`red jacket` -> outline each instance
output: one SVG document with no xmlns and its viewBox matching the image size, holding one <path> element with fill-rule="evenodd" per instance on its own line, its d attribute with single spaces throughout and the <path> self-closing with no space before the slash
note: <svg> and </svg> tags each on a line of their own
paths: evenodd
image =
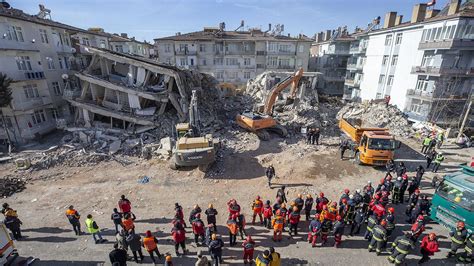
<svg viewBox="0 0 474 266">
<path fill-rule="evenodd" d="M 181 243 L 181 242 L 185 241 L 185 230 L 183 229 L 179 229 L 173 228 L 172 231 L 172 236 L 173 240 L 177 243 Z"/>
<path fill-rule="evenodd" d="M 381 217 L 385 215 L 385 209 L 380 203 L 378 204 L 377 204 L 372 207 L 372 211 L 378 216 Z"/>
<path fill-rule="evenodd" d="M 204 226 L 204 224 L 202 220 L 197 220 L 197 219 L 193 221 L 192 224 L 193 233 L 197 235 L 204 235 L 205 231 Z"/>
<path fill-rule="evenodd" d="M 434 255 L 434 253 L 439 251 L 439 245 L 437 240 L 432 240 L 434 241 L 429 240 L 428 235 L 422 239 L 421 245 L 421 249 L 427 251 L 430 256 L 433 255 Z"/>
<path fill-rule="evenodd" d="M 273 211 L 271 206 L 265 206 L 263 210 L 263 216 L 266 218 L 271 218 L 273 214 L 273 212 L 271 211 Z"/>
<path fill-rule="evenodd" d="M 253 251 L 255 247 L 255 243 L 252 239 L 252 241 L 249 241 L 245 240 L 242 244 L 242 245 L 244 249 L 244 251 L 248 252 L 249 251 Z"/>
<path fill-rule="evenodd" d="M 120 209 L 122 213 L 127 213 L 131 211 L 131 205 L 130 201 L 126 199 L 124 200 L 120 199 L 118 203 L 119 209 Z"/>
<path fill-rule="evenodd" d="M 425 229 L 425 226 L 422 221 L 421 223 L 417 222 L 416 222 L 412 225 L 411 230 L 412 232 L 415 237 L 418 238 Z"/>
<path fill-rule="evenodd" d="M 288 215 L 288 217 L 290 224 L 298 224 L 300 220 L 300 214 L 297 212 L 290 212 Z"/>
</svg>

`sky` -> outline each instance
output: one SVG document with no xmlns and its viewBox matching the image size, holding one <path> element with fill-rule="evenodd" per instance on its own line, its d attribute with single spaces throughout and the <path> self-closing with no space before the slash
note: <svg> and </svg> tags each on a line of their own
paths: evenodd
<svg viewBox="0 0 474 266">
<path fill-rule="evenodd" d="M 357 26 L 364 28 L 377 16 L 382 16 L 382 21 L 386 12 L 395 11 L 405 16 L 403 22 L 410 19 L 413 6 L 418 3 L 425 3 L 430 1 L 410 0 L 232 0 L 102 0 L 7 0 L 12 7 L 21 9 L 30 14 L 38 14 L 38 4 L 44 4 L 46 8 L 50 9 L 53 20 L 81 28 L 100 27 L 111 33 L 128 33 L 129 37 L 135 37 L 139 40 L 151 41 L 155 38 L 174 35 L 178 32 L 184 33 L 201 30 L 206 26 L 218 26 L 220 22 L 226 22 L 226 30 L 235 30 L 240 24 L 241 20 L 245 20 L 245 29 L 257 27 L 267 30 L 269 22 L 273 25 L 284 24 L 285 34 L 297 35 L 301 33 L 311 37 L 318 32 L 347 25 L 350 32 Z M 449 0 L 438 0 L 435 8 L 442 9 Z"/>
</svg>

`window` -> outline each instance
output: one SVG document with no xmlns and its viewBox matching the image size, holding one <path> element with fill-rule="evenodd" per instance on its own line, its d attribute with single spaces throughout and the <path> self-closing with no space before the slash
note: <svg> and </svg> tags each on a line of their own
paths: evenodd
<svg viewBox="0 0 474 266">
<path fill-rule="evenodd" d="M 433 41 L 436 34 L 436 32 L 437 28 L 433 28 L 431 31 L 431 33 L 429 37 L 429 41 Z"/>
<path fill-rule="evenodd" d="M 299 45 L 299 52 L 302 53 L 304 52 L 304 45 Z"/>
<path fill-rule="evenodd" d="M 388 76 L 387 84 L 388 86 L 392 86 L 393 84 L 394 77 L 395 76 L 392 75 Z"/>
<path fill-rule="evenodd" d="M 273 42 L 270 42 L 268 48 L 269 51 L 277 51 L 277 47 L 278 47 L 277 43 Z"/>
<path fill-rule="evenodd" d="M 395 54 L 392 58 L 391 66 L 392 64 L 392 66 L 396 66 L 398 61 L 398 56 L 396 55 Z"/>
<path fill-rule="evenodd" d="M 442 35 L 441 36 L 442 30 L 442 28 L 437 28 L 437 32 L 435 38 L 437 40 L 439 40 L 440 39 Z"/>
<path fill-rule="evenodd" d="M 58 59 L 60 69 L 64 69 L 63 59 L 60 57 Z"/>
<path fill-rule="evenodd" d="M 105 49 L 106 47 L 106 41 L 104 40 L 100 40 L 100 45 L 99 43 L 100 48 L 101 48 Z"/>
<path fill-rule="evenodd" d="M 8 30 L 6 34 L 8 39 L 8 40 L 12 40 L 20 42 L 24 42 L 23 34 L 22 32 L 22 28 L 17 26 L 12 26 L 7 28 L 9 29 Z"/>
<path fill-rule="evenodd" d="M 180 58 L 180 65 L 183 66 L 187 65 L 187 61 L 186 58 Z"/>
<path fill-rule="evenodd" d="M 226 65 L 238 65 L 239 63 L 238 64 L 238 59 L 236 58 L 226 58 Z"/>
<path fill-rule="evenodd" d="M 15 58 L 17 59 L 16 60 L 17 66 L 19 70 L 30 71 L 32 70 L 31 64 L 29 56 L 19 56 Z"/>
<path fill-rule="evenodd" d="M 383 66 L 387 64 L 389 56 L 388 55 L 384 55 L 383 57 L 382 64 Z"/>
<path fill-rule="evenodd" d="M 64 67 L 65 69 L 69 69 L 69 63 L 67 57 L 64 57 Z"/>
<path fill-rule="evenodd" d="M 180 44 L 179 46 L 179 50 L 180 52 L 184 52 L 188 50 L 187 49 L 188 45 L 186 44 Z"/>
<path fill-rule="evenodd" d="M 379 78 L 378 84 L 379 82 L 379 84 L 383 84 L 385 79 L 385 75 L 380 75 Z"/>
<path fill-rule="evenodd" d="M 171 51 L 171 44 L 165 44 L 164 47 L 165 53 L 170 53 Z"/>
<path fill-rule="evenodd" d="M 229 79 L 236 79 L 238 77 L 238 73 L 236 72 L 228 72 L 227 75 Z"/>
<path fill-rule="evenodd" d="M 53 88 L 54 94 L 58 96 L 61 95 L 61 89 L 59 83 L 60 82 L 52 82 L 52 86 Z"/>
<path fill-rule="evenodd" d="M 46 60 L 48 65 L 48 69 L 50 70 L 54 70 L 55 68 L 55 67 L 54 63 L 53 58 L 49 57 L 46 57 Z"/>
<path fill-rule="evenodd" d="M 55 108 L 53 108 L 52 110 L 51 108 L 52 114 L 53 119 L 58 119 L 59 117 L 59 113 L 57 109 Z"/>
<path fill-rule="evenodd" d="M 245 52 L 249 52 L 250 51 L 250 47 L 249 43 L 244 43 L 243 48 L 243 49 Z"/>
<path fill-rule="evenodd" d="M 449 39 L 453 39 L 454 38 L 454 34 L 456 29 L 456 25 L 453 25 L 450 32 L 449 37 Z"/>
<path fill-rule="evenodd" d="M 204 44 L 200 44 L 199 47 L 199 51 L 202 52 L 206 52 L 206 45 Z"/>
<path fill-rule="evenodd" d="M 204 58 L 201 62 L 201 65 L 206 66 L 207 64 L 206 58 L 205 60 Z"/>
<path fill-rule="evenodd" d="M 37 110 L 31 115 L 32 117 L 33 124 L 37 125 L 38 124 L 45 122 L 46 122 L 46 116 L 44 110 Z"/>
<path fill-rule="evenodd" d="M 250 79 L 250 72 L 244 72 L 244 79 Z"/>
<path fill-rule="evenodd" d="M 123 46 L 121 45 L 115 45 L 115 51 L 118 52 L 123 53 Z"/>
<path fill-rule="evenodd" d="M 450 183 L 444 181 L 440 185 L 437 191 L 437 194 L 446 200 L 452 203 L 453 206 L 458 205 L 463 208 L 471 212 L 474 210 L 474 193 L 468 190 L 466 190 L 458 186 L 451 185 Z"/>
<path fill-rule="evenodd" d="M 298 58 L 297 61 L 297 66 L 300 67 L 303 65 L 302 59 L 300 58 Z"/>
<path fill-rule="evenodd" d="M 397 33 L 396 35 L 396 39 L 395 43 L 396 45 L 400 45 L 402 41 L 402 37 L 403 33 Z"/>
<path fill-rule="evenodd" d="M 387 46 L 391 45 L 392 41 L 392 35 L 387 35 L 385 41 L 385 46 Z"/>
<path fill-rule="evenodd" d="M 47 32 L 47 31 L 43 29 L 39 29 L 41 41 L 43 43 L 49 43 Z"/>
<path fill-rule="evenodd" d="M 39 97 L 39 94 L 36 83 L 31 85 L 29 85 L 23 86 L 24 93 L 26 98 L 28 99 L 37 98 Z"/>
<path fill-rule="evenodd" d="M 280 45 L 279 47 L 279 51 L 282 52 L 290 52 L 290 45 L 284 44 L 285 45 Z"/>
<path fill-rule="evenodd" d="M 269 57 L 268 64 L 270 66 L 277 66 L 278 62 L 278 58 L 274 56 L 270 56 L 272 57 Z"/>
<path fill-rule="evenodd" d="M 223 65 L 223 58 L 214 58 L 214 65 Z"/>
<path fill-rule="evenodd" d="M 279 59 L 279 66 L 289 67 L 290 65 L 290 59 Z"/>
<path fill-rule="evenodd" d="M 82 44 L 85 45 L 90 46 L 90 42 L 88 38 L 87 37 L 83 37 L 82 40 Z"/>
<path fill-rule="evenodd" d="M 250 58 L 244 58 L 244 64 L 245 66 L 249 66 L 251 61 Z"/>
<path fill-rule="evenodd" d="M 220 72 L 216 72 L 216 79 L 223 79 L 223 73 L 221 70 Z"/>
</svg>

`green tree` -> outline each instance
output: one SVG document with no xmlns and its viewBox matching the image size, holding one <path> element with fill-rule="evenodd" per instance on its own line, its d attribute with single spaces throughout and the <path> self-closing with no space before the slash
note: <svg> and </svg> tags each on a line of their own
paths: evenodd
<svg viewBox="0 0 474 266">
<path fill-rule="evenodd" d="M 5 74 L 0 72 L 0 108 L 2 108 L 9 107 L 13 98 L 12 97 L 12 92 L 10 86 L 12 79 L 8 78 L 9 77 Z M 0 110 L 2 122 L 5 132 L 6 133 L 8 142 L 11 149 L 11 140 L 7 126 L 6 120 L 4 115 L 2 111 Z"/>
</svg>

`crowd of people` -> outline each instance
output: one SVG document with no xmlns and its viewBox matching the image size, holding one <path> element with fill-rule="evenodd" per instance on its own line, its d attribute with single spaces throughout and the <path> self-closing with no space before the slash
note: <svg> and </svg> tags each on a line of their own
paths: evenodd
<svg viewBox="0 0 474 266">
<path fill-rule="evenodd" d="M 251 225 L 257 224 L 273 232 L 272 241 L 282 242 L 284 233 L 293 238 L 303 231 L 303 236 L 313 248 L 330 245 L 340 249 L 346 235 L 353 236 L 363 234 L 367 242 L 368 251 L 381 255 L 386 252 L 389 263 L 402 264 L 406 258 L 418 245 L 422 256 L 418 263 L 424 263 L 440 249 L 436 234 L 432 232 L 425 232 L 430 210 L 430 201 L 426 194 L 420 194 L 420 186 L 425 170 L 423 166 L 417 166 L 415 176 L 409 177 L 404 163 L 388 161 L 385 175 L 375 188 L 369 180 L 365 186 L 352 192 L 345 188 L 339 200 L 329 200 L 322 191 L 318 196 L 297 194 L 295 200 L 289 201 L 285 186 L 280 187 L 273 202 L 256 196 L 251 205 Z M 217 218 L 219 211 L 210 203 L 205 211 L 197 204 L 193 207 L 185 221 L 184 209 L 179 203 L 175 203 L 170 233 L 174 244 L 176 256 L 185 256 L 189 253 L 186 247 L 187 235 L 186 228 L 190 228 L 196 246 L 207 247 L 209 258 L 200 251 L 195 265 L 222 265 L 225 243 L 217 232 Z M 154 263 L 164 260 L 164 265 L 173 265 L 172 254 L 162 254 L 159 250 L 160 241 L 151 230 L 146 231 L 143 237 L 134 230 L 136 217 L 132 210 L 132 203 L 123 194 L 110 217 L 116 233 L 114 248 L 109 254 L 110 262 L 114 265 L 126 265 L 128 258 L 128 251 L 131 250 L 133 260 L 138 263 L 145 260 L 143 248 Z M 226 226 L 229 239 L 228 246 L 236 246 L 239 236 L 241 241 L 242 259 L 245 264 L 268 265 L 281 265 L 281 255 L 272 247 L 255 256 L 256 243 L 246 229 L 247 222 L 240 205 L 234 198 L 227 202 Z M 474 235 L 468 233 L 463 222 L 459 221 L 451 234 L 451 249 L 447 257 L 456 256 L 459 262 L 472 262 Z M 2 212 L 5 216 L 5 225 L 12 231 L 14 239 L 21 239 L 20 221 L 16 212 L 5 202 Z M 96 244 L 107 241 L 102 237 L 100 228 L 92 215 L 88 214 L 84 222 L 88 233 L 92 236 Z M 411 224 L 410 229 L 398 235 L 394 234 L 396 227 L 396 208 L 405 207 L 406 222 Z M 81 215 L 70 205 L 65 214 L 76 235 L 81 235 Z M 274 176 L 276 170 L 270 165 L 266 175 Z M 457 252 L 464 249 L 462 253 Z"/>
</svg>

